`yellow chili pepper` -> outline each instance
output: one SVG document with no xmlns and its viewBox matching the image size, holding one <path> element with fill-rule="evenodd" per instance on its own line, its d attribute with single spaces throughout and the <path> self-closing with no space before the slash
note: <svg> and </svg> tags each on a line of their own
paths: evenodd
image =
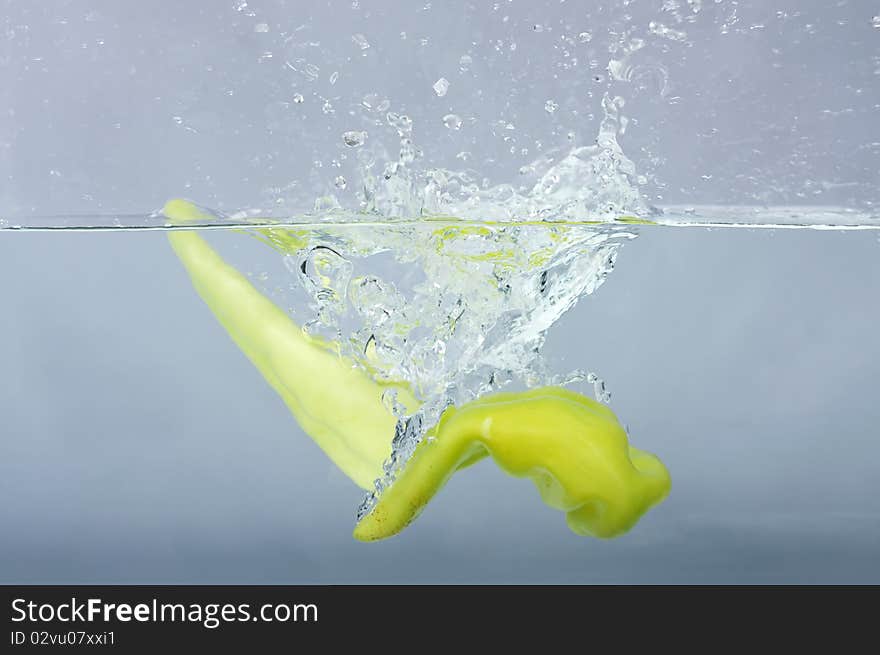
<svg viewBox="0 0 880 655">
<path fill-rule="evenodd" d="M 670 477 L 659 458 L 630 446 L 626 434 L 610 408 L 565 388 L 549 387 L 522 392 L 493 394 L 445 411 L 437 425 L 430 429 L 394 482 L 382 492 L 372 510 L 355 526 L 354 537 L 367 542 L 392 536 L 412 522 L 455 471 L 490 455 L 507 474 L 530 477 L 547 505 L 566 512 L 568 526 L 577 534 L 611 538 L 629 530 L 648 509 L 662 500 L 670 490 Z M 353 481 L 368 490 L 383 473 L 382 466 L 390 454 L 396 420 L 381 399 L 390 386 L 397 390 L 397 400 L 410 412 L 416 412 L 420 403 L 405 384 L 380 383 L 324 342 L 310 336 L 226 262 L 195 231 L 170 231 L 168 239 L 189 273 L 194 287 L 230 335 L 284 401 L 302 428 Z M 187 200 L 171 200 L 162 211 L 177 226 L 211 218 Z"/>
</svg>

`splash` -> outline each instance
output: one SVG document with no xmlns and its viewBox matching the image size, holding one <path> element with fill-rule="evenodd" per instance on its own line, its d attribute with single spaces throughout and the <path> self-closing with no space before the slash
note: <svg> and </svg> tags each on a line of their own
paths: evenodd
<svg viewBox="0 0 880 655">
<path fill-rule="evenodd" d="M 525 189 L 507 185 L 481 187 L 469 171 L 416 170 L 411 119 L 389 111 L 387 121 L 400 138 L 400 155 L 376 176 L 374 164 L 361 168 L 362 208 L 361 217 L 381 217 L 382 227 L 352 223 L 309 229 L 277 228 L 255 230 L 253 234 L 279 252 L 292 276 L 298 322 L 309 335 L 333 344 L 339 355 L 353 362 L 378 382 L 390 384 L 382 400 L 398 420 L 389 457 L 378 480 L 359 509 L 359 518 L 369 512 L 384 489 L 390 486 L 425 435 L 447 409 L 505 389 L 569 384 L 586 380 L 596 386 L 598 377 L 580 370 L 552 373 L 540 355 L 548 329 L 582 297 L 596 291 L 613 269 L 620 246 L 637 235 L 627 218 L 651 214 L 634 184 L 635 167 L 618 146 L 621 99 L 605 97 L 605 115 L 595 145 L 575 148 L 560 157 L 545 156 L 520 173 L 536 180 Z M 398 383 L 405 383 L 421 404 L 417 413 L 410 415 L 396 397 Z M 597 387 L 596 398 L 607 403 L 607 392 Z M 325 197 L 323 206 L 339 206 Z"/>
<path fill-rule="evenodd" d="M 412 142 L 413 121 L 407 116 L 391 112 L 386 113 L 386 124 L 397 131 L 400 145 L 398 158 L 382 166 L 380 175 L 374 172 L 378 167 L 372 157 L 362 158 L 360 172 L 362 178 L 360 200 L 362 214 L 386 218 L 453 216 L 460 219 L 510 221 L 534 220 L 549 221 L 612 221 L 623 216 L 648 217 L 656 213 L 644 200 L 638 190 L 635 164 L 623 153 L 617 137 L 627 122 L 620 112 L 624 105 L 623 97 L 605 94 L 602 103 L 604 115 L 594 145 L 574 147 L 567 151 L 552 151 L 519 169 L 520 184 L 487 185 L 477 171 L 439 168 L 418 169 L 413 166 L 419 151 Z M 324 197 L 322 205 L 340 206 L 337 199 Z M 460 126 L 461 118 L 452 115 L 448 123 Z"/>
</svg>

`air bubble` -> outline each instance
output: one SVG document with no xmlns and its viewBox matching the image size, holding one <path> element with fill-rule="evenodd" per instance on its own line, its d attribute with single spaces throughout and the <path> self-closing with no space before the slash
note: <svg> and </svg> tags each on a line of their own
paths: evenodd
<svg viewBox="0 0 880 655">
<path fill-rule="evenodd" d="M 662 23 L 655 21 L 650 21 L 648 27 L 650 32 L 658 36 L 675 41 L 682 42 L 686 40 L 687 36 L 686 32 L 674 29 L 667 26 Z"/>
<path fill-rule="evenodd" d="M 605 382 L 594 373 L 587 374 L 586 381 L 593 385 L 594 398 L 599 402 L 606 404 L 610 403 L 611 395 L 609 391 L 607 390 Z"/>
<path fill-rule="evenodd" d="M 553 100 L 547 100 L 544 105 L 545 111 L 551 114 L 555 113 L 559 107 L 558 103 Z"/>
<path fill-rule="evenodd" d="M 412 119 L 407 115 L 403 114 L 403 115 L 392 112 L 388 112 L 386 115 L 386 121 L 388 125 L 395 128 L 399 136 L 403 138 L 411 134 L 412 128 Z"/>
<path fill-rule="evenodd" d="M 390 106 L 390 100 L 375 93 L 370 93 L 365 96 L 361 102 L 361 105 L 366 109 L 370 111 L 383 112 L 387 111 Z"/>
<path fill-rule="evenodd" d="M 302 66 L 300 69 L 288 64 L 288 66 L 299 72 L 310 81 L 314 81 L 318 78 L 320 70 L 316 64 L 305 63 L 300 60 L 296 63 Z"/>
<path fill-rule="evenodd" d="M 370 48 L 370 44 L 364 35 L 360 33 L 355 33 L 351 38 L 352 42 L 356 45 L 362 50 L 366 50 Z"/>
<path fill-rule="evenodd" d="M 367 137 L 367 133 L 364 131 L 348 131 L 343 134 L 343 140 L 346 146 L 351 147 L 359 147 L 363 145 Z"/>
<path fill-rule="evenodd" d="M 338 189 L 345 190 L 347 186 L 347 182 L 346 178 L 340 175 L 334 179 L 334 186 Z"/>
<path fill-rule="evenodd" d="M 458 115 L 454 114 L 448 114 L 443 117 L 442 121 L 446 128 L 453 130 L 459 130 L 462 125 L 462 119 Z"/>
<path fill-rule="evenodd" d="M 447 93 L 449 87 L 449 83 L 446 78 L 440 77 L 434 84 L 432 88 L 438 97 L 444 97 Z"/>
<path fill-rule="evenodd" d="M 296 104 L 302 104 L 304 101 L 304 97 L 301 93 L 297 93 L 293 95 L 292 101 Z"/>
</svg>

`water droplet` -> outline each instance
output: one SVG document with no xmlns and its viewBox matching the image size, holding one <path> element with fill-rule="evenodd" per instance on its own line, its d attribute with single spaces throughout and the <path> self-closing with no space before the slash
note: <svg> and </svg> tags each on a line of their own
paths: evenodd
<svg viewBox="0 0 880 655">
<path fill-rule="evenodd" d="M 297 93 L 293 95 L 292 101 L 296 104 L 302 104 L 304 101 L 304 97 L 301 93 Z"/>
<path fill-rule="evenodd" d="M 179 116 L 173 116 L 172 119 L 176 124 L 181 125 L 183 122 L 183 118 Z"/>
<path fill-rule="evenodd" d="M 334 185 L 337 189 L 344 190 L 347 186 L 347 182 L 346 178 L 340 175 L 334 179 Z"/>
<path fill-rule="evenodd" d="M 438 97 L 444 97 L 447 93 L 449 86 L 449 81 L 445 78 L 441 77 L 434 83 L 433 88 L 435 92 Z"/>
<path fill-rule="evenodd" d="M 874 28 L 879 29 L 880 29 L 880 15 L 875 15 L 872 19 L 872 24 Z"/>
<path fill-rule="evenodd" d="M 555 113 L 559 106 L 555 101 L 551 99 L 546 101 L 544 105 L 545 111 L 551 114 Z"/>
<path fill-rule="evenodd" d="M 535 24 L 532 26 L 532 30 L 536 32 L 540 33 L 544 31 L 544 26 L 539 24 Z"/>
<path fill-rule="evenodd" d="M 319 75 L 320 69 L 317 65 L 311 64 L 307 64 L 304 69 L 304 73 L 309 80 L 313 81 L 317 79 Z"/>
<path fill-rule="evenodd" d="M 359 147 L 363 145 L 367 137 L 367 133 L 364 131 L 348 131 L 343 134 L 343 140 L 346 146 L 351 147 Z"/>
<path fill-rule="evenodd" d="M 589 32 L 581 32 L 578 36 L 578 40 L 582 43 L 586 43 L 591 41 L 592 39 L 592 34 Z"/>
<path fill-rule="evenodd" d="M 465 72 L 469 70 L 471 65 L 472 65 L 473 61 L 472 57 L 469 55 L 462 55 L 459 60 L 459 67 L 461 72 Z"/>
<path fill-rule="evenodd" d="M 389 412 L 393 413 L 397 410 L 402 408 L 398 400 L 398 389 L 390 388 L 384 391 L 381 397 L 381 400 L 383 404 Z"/>
<path fill-rule="evenodd" d="M 355 33 L 351 38 L 352 42 L 356 45 L 362 50 L 366 50 L 370 48 L 370 44 L 364 35 L 360 33 Z"/>
<path fill-rule="evenodd" d="M 388 112 L 386 115 L 386 121 L 388 125 L 396 129 L 400 137 L 406 137 L 411 134 L 412 128 L 412 119 L 407 115 L 400 115 L 394 112 Z"/>
<path fill-rule="evenodd" d="M 686 40 L 687 36 L 686 32 L 674 29 L 667 26 L 662 23 L 655 21 L 650 21 L 648 26 L 650 32 L 658 36 L 675 41 L 682 42 Z"/>
<path fill-rule="evenodd" d="M 325 100 L 322 106 L 322 112 L 326 115 L 334 113 L 335 111 L 332 104 L 329 100 Z"/>
<path fill-rule="evenodd" d="M 442 121 L 448 129 L 457 130 L 461 128 L 462 123 L 462 119 L 458 115 L 454 114 L 448 114 L 443 117 Z"/>
<path fill-rule="evenodd" d="M 601 403 L 608 404 L 611 399 L 611 393 L 607 390 L 605 382 L 598 376 L 592 372 L 587 375 L 586 380 L 589 383 L 593 385 L 594 395 L 595 399 Z"/>
<path fill-rule="evenodd" d="M 385 112 L 390 106 L 390 101 L 386 98 L 382 97 L 375 93 L 371 93 L 366 95 L 363 99 L 361 105 L 368 110 L 378 112 Z"/>
<path fill-rule="evenodd" d="M 315 199 L 314 208 L 315 213 L 326 213 L 335 211 L 341 208 L 337 199 L 332 195 L 321 196 Z"/>
<path fill-rule="evenodd" d="M 269 32 L 269 25 L 266 23 L 259 23 L 254 26 L 254 32 L 259 33 L 265 33 Z"/>
<path fill-rule="evenodd" d="M 248 6 L 248 2 L 245 0 L 237 0 L 234 5 L 234 9 L 239 12 L 242 12 L 246 10 Z"/>
<path fill-rule="evenodd" d="M 329 79 L 330 84 L 333 85 L 337 82 L 339 75 L 338 71 L 334 71 L 331 75 Z"/>
</svg>

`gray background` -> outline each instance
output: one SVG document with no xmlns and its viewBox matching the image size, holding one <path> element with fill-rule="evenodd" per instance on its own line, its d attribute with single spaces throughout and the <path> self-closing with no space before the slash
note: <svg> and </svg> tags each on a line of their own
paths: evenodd
<svg viewBox="0 0 880 655">
<path fill-rule="evenodd" d="M 413 526 L 391 541 L 363 546 L 349 537 L 361 493 L 325 460 L 194 294 L 160 234 L 0 234 L 0 582 L 546 582 L 880 582 L 880 515 L 877 294 L 880 284 L 880 245 L 872 234 L 650 230 L 625 248 L 608 283 L 564 318 L 551 335 L 547 354 L 565 370 L 580 365 L 598 371 L 610 384 L 615 412 L 629 425 L 635 444 L 660 454 L 673 474 L 673 494 L 629 535 L 609 543 L 575 537 L 525 481 L 506 477 L 488 461 L 457 475 Z M 874 2 L 708 2 L 681 44 L 649 33 L 650 20 L 676 24 L 661 2 L 527 2 L 414 4 L 391 2 L 252 2 L 241 12 L 230 2 L 7 2 L 0 21 L 0 215 L 16 223 L 54 212 L 148 212 L 178 194 L 224 210 L 257 205 L 287 211 L 306 210 L 340 170 L 351 176 L 351 158 L 335 169 L 344 129 L 367 129 L 378 157 L 397 140 L 357 107 L 365 94 L 377 93 L 413 116 L 426 165 L 455 165 L 457 151 L 473 151 L 472 164 L 494 182 L 509 181 L 543 141 L 545 148 L 593 141 L 602 92 L 621 93 L 632 121 L 620 142 L 648 179 L 642 190 L 650 202 L 834 203 L 876 211 L 880 160 L 877 8 Z M 634 57 L 629 81 L 610 80 L 605 67 L 618 34 L 629 31 L 648 43 Z M 516 155 L 492 131 L 497 119 L 515 123 Z M 299 60 L 321 66 L 314 82 L 284 65 Z M 463 130 L 450 134 L 439 119 L 452 110 L 466 118 Z M 442 100 L 429 87 L 443 74 L 452 84 Z M 594 35 L 588 45 L 565 42 L 585 29 Z M 350 39 L 362 32 L 372 45 L 362 52 Z M 475 61 L 467 74 L 457 69 L 463 53 Z M 551 117 L 543 108 L 549 98 L 561 106 Z"/>
<path fill-rule="evenodd" d="M 623 97 L 629 123 L 619 141 L 646 180 L 641 188 L 648 203 L 838 204 L 878 213 L 880 156 L 880 32 L 871 22 L 880 12 L 874 0 L 730 0 L 559 1 L 438 2 L 249 0 L 241 12 L 242 0 L 163 2 L 100 0 L 0 1 L 0 216 L 20 221 L 34 215 L 74 212 L 145 212 L 161 207 L 167 198 L 183 195 L 223 211 L 257 206 L 282 213 L 312 210 L 316 195 L 333 191 L 345 207 L 357 207 L 354 156 L 340 138 L 345 130 L 368 130 L 368 147 L 379 162 L 397 159 L 398 136 L 361 105 L 367 94 L 388 99 L 391 110 L 412 116 L 414 144 L 425 151 L 419 167 L 472 168 L 493 183 L 518 183 L 520 167 L 552 149 L 592 144 L 600 128 L 602 94 Z M 446 130 L 441 118 L 452 111 L 464 119 L 461 131 Z M 430 87 L 442 76 L 451 82 L 447 95 L 439 99 Z M 661 26 L 687 33 L 681 42 L 655 34 Z M 622 49 L 637 38 L 645 44 L 624 61 Z M 332 181 L 341 173 L 353 182 L 339 193 Z M 623 62 L 618 80 L 606 70 L 611 59 Z M 364 51 L 351 39 L 362 34 L 371 46 Z M 473 59 L 467 71 L 459 70 L 462 55 Z M 544 110 L 548 99 L 560 105 L 552 115 Z M 465 165 L 455 154 L 464 151 L 472 153 Z M 316 66 L 314 79 L 301 72 Z"/>
</svg>

